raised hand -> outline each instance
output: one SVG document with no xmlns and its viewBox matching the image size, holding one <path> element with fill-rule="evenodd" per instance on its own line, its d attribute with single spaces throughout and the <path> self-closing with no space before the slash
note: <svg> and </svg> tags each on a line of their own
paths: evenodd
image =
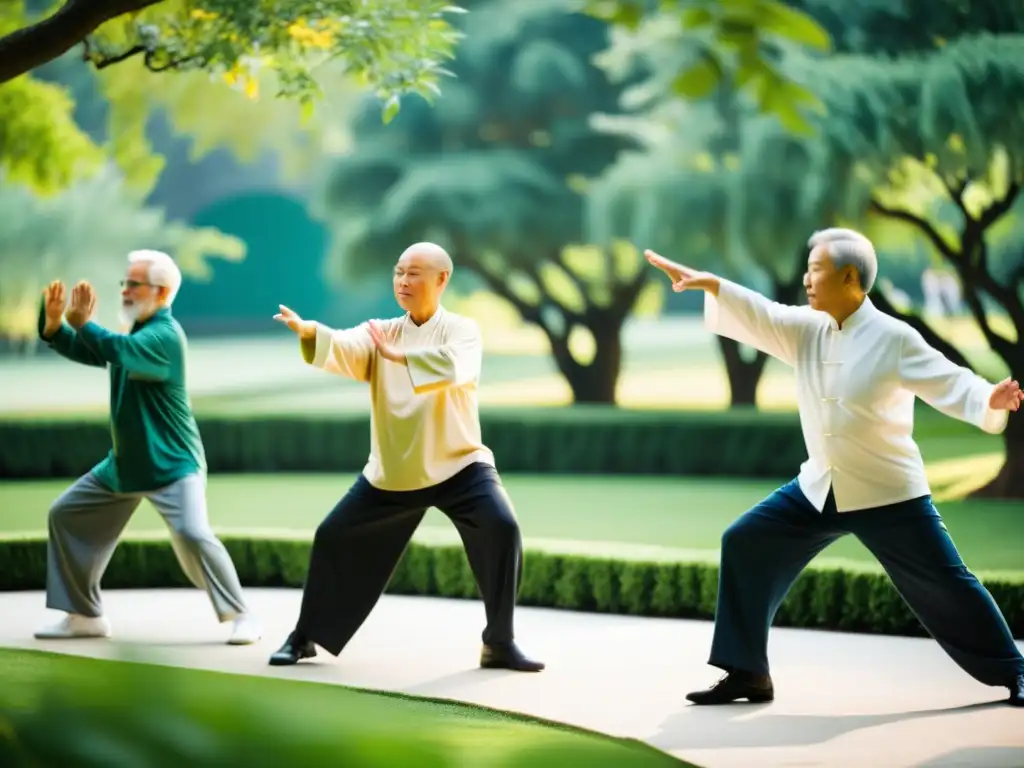
<svg viewBox="0 0 1024 768">
<path fill-rule="evenodd" d="M 697 271 L 670 260 L 649 249 L 644 252 L 645 257 L 651 265 L 665 273 L 671 281 L 673 290 L 677 292 L 696 289 L 709 291 L 716 295 L 719 287 L 719 278 L 711 273 Z"/>
<path fill-rule="evenodd" d="M 1017 411 L 1021 406 L 1024 401 L 1024 393 L 1021 389 L 1019 382 L 1008 377 L 996 385 L 990 398 L 989 403 L 989 407 L 995 410 Z"/>
<path fill-rule="evenodd" d="M 316 337 L 316 326 L 315 322 L 305 320 L 292 310 L 284 305 L 279 305 L 279 313 L 274 315 L 273 319 L 285 325 L 302 339 L 310 340 Z"/>
<path fill-rule="evenodd" d="M 61 327 L 67 303 L 66 289 L 62 281 L 56 280 L 49 284 L 43 292 L 44 296 L 44 312 L 45 320 L 44 335 L 48 337 L 57 331 Z"/>
<path fill-rule="evenodd" d="M 96 294 L 92 286 L 87 281 L 81 281 L 75 285 L 72 291 L 70 306 L 67 311 L 66 317 L 69 324 L 77 330 L 90 320 L 94 315 L 97 301 Z"/>
<path fill-rule="evenodd" d="M 393 362 L 401 363 L 405 363 L 405 357 L 402 353 L 395 350 L 389 343 L 383 331 L 375 321 L 368 321 L 366 325 L 370 336 L 380 355 L 384 358 Z"/>
</svg>

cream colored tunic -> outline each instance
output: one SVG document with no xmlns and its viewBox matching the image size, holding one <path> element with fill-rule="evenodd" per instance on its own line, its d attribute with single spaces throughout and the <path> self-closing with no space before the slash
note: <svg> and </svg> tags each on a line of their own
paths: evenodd
<svg viewBox="0 0 1024 768">
<path fill-rule="evenodd" d="M 477 395 L 482 362 L 482 337 L 475 321 L 440 309 L 428 321 L 419 327 L 407 316 L 377 321 L 393 348 L 406 354 L 407 366 L 381 358 L 365 325 L 345 330 L 333 330 L 318 323 L 315 341 L 302 342 L 303 357 L 311 365 L 370 385 L 371 407 L 371 449 L 363 474 L 374 487 L 389 491 L 417 490 L 436 485 L 476 462 L 494 465 L 493 453 L 482 442 Z"/>
</svg>

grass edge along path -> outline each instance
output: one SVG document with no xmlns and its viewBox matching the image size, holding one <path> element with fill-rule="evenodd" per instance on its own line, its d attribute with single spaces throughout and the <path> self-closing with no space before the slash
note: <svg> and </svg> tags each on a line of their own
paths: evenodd
<svg viewBox="0 0 1024 768">
<path fill-rule="evenodd" d="M 323 757 L 362 754 L 353 764 L 374 768 L 415 764 L 424 768 L 476 765 L 499 768 L 561 766 L 575 758 L 594 768 L 697 768 L 638 740 L 615 737 L 571 725 L 454 700 L 356 688 L 342 685 L 180 667 L 146 659 L 98 659 L 30 649 L 0 649 L 0 759 L 19 740 L 37 750 L 44 749 L 68 768 L 100 763 L 76 759 L 104 740 L 104 746 L 151 758 L 144 765 L 168 765 L 167 748 L 182 750 L 174 758 L 205 765 L 231 766 L 253 765 L 253 753 L 260 755 L 255 764 L 272 765 L 268 750 L 285 759 L 293 745 L 300 761 L 311 756 L 297 751 L 320 749 Z M 248 742 L 250 754 L 236 751 L 236 742 Z M 56 713 L 62 715 L 61 729 L 52 728 Z"/>
</svg>

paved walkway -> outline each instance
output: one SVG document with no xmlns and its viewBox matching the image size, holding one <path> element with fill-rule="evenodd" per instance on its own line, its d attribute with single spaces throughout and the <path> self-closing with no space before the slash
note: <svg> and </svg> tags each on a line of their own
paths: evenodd
<svg viewBox="0 0 1024 768">
<path fill-rule="evenodd" d="M 227 629 L 214 624 L 206 597 L 194 590 L 106 592 L 107 611 L 120 641 L 141 645 L 160 663 L 238 673 L 270 675 L 461 700 L 543 717 L 617 735 L 635 737 L 705 768 L 800 766 L 907 768 L 1019 768 L 1024 765 L 1024 711 L 997 704 L 1007 692 L 979 685 L 959 670 L 930 640 L 774 629 L 771 648 L 777 699 L 772 705 L 699 708 L 687 704 L 684 692 L 714 681 L 717 672 L 704 664 L 712 631 L 711 623 L 588 614 L 521 608 L 517 618 L 517 635 L 525 651 L 546 661 L 550 668 L 538 675 L 478 670 L 476 666 L 483 615 L 480 602 L 386 596 L 339 659 L 322 654 L 314 662 L 284 669 L 268 667 L 266 658 L 283 640 L 297 615 L 300 593 L 295 590 L 248 590 L 248 595 L 268 631 L 260 645 L 236 648 L 223 645 Z M 107 641 L 35 641 L 31 631 L 52 617 L 40 593 L 0 593 L 0 646 L 36 648 L 100 657 L 116 655 L 116 645 Z"/>
</svg>

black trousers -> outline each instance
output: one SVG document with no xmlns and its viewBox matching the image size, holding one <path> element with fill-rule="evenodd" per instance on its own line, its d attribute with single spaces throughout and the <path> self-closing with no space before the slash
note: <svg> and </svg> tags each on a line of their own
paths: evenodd
<svg viewBox="0 0 1024 768">
<path fill-rule="evenodd" d="M 1024 669 L 1024 658 L 1016 646 L 1010 628 L 990 593 L 965 565 L 929 496 L 868 510 L 838 513 L 831 491 L 821 514 L 812 506 L 794 479 L 745 513 L 723 534 L 714 634 L 709 664 L 731 671 L 735 669 L 768 674 L 767 646 L 769 627 L 786 593 L 805 566 L 832 542 L 847 534 L 854 534 L 879 561 L 905 602 L 944 651 L 963 669 L 982 684 L 1008 687 Z"/>
<path fill-rule="evenodd" d="M 448 516 L 457 527 L 484 602 L 486 623 L 482 638 L 485 644 L 499 645 L 513 642 L 513 613 L 522 573 L 522 541 L 513 506 L 494 467 L 476 462 L 442 483 L 418 491 L 392 492 L 376 489 L 362 475 L 316 529 L 297 627 L 296 632 L 337 657 L 358 630 L 380 598 L 412 536 L 429 507 L 435 507 Z"/>
</svg>

